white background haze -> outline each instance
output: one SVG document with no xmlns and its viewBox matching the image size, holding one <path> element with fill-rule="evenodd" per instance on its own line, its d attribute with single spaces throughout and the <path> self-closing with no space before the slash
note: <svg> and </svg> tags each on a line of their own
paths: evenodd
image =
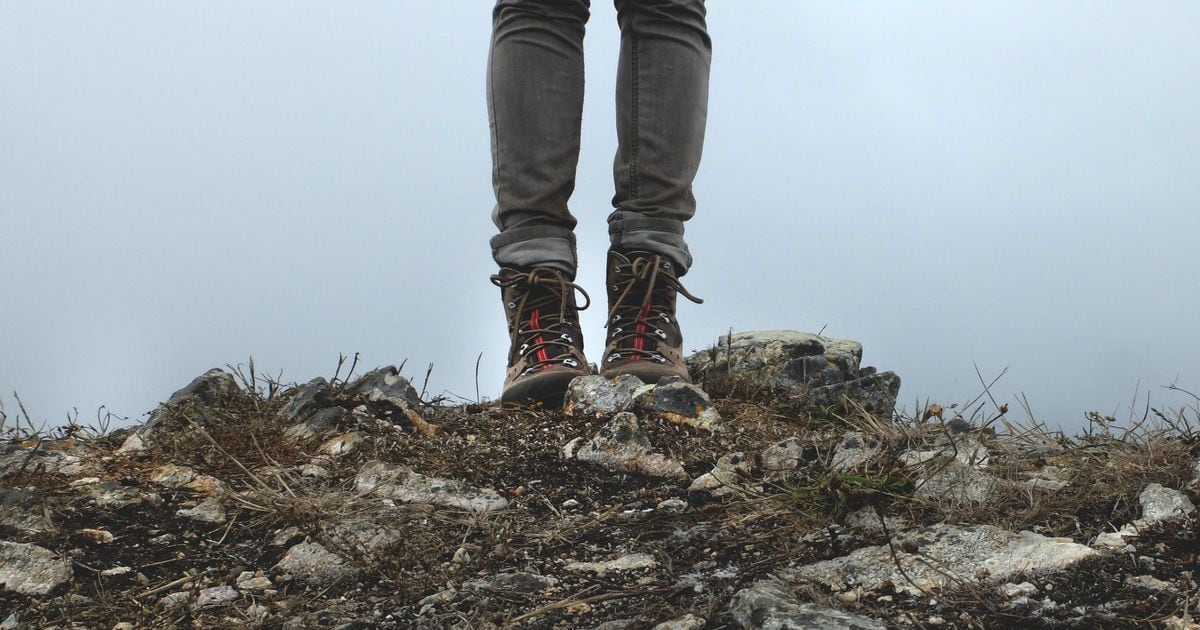
<svg viewBox="0 0 1200 630">
<path fill-rule="evenodd" d="M 17 391 L 36 420 L 59 425 L 74 407 L 87 422 L 100 404 L 134 420 L 202 371 L 254 357 L 258 368 L 297 381 L 332 375 L 338 354 L 360 352 L 363 368 L 406 360 L 419 389 L 427 363 L 435 364 L 428 390 L 475 398 L 474 360 L 482 352 L 481 395 L 498 396 L 507 342 L 487 239 L 494 233 L 484 80 L 491 4 L 479 1 L 318 3 L 305 1 L 80 2 L 0 0 L 0 396 L 11 419 Z M 696 262 L 684 283 L 707 303 L 680 307 L 687 349 L 701 349 L 729 329 L 793 328 L 860 340 L 865 362 L 902 375 L 901 401 L 965 402 L 980 391 L 975 364 L 988 379 L 1009 368 L 992 393 L 1011 405 L 1022 391 L 1040 420 L 1075 431 L 1087 409 L 1125 416 L 1136 389 L 1171 408 L 1190 401 L 1164 384 L 1200 390 L 1200 115 L 1200 2 L 971 2 L 869 3 L 711 0 L 708 17 L 714 44 L 708 141 L 696 191 L 700 209 L 687 234 Z M 615 135 L 613 95 L 618 35 L 612 4 L 597 1 L 589 28 L 582 158 L 572 209 L 580 219 L 580 282 L 602 302 L 583 317 L 591 357 L 602 346 L 603 270 Z"/>
</svg>

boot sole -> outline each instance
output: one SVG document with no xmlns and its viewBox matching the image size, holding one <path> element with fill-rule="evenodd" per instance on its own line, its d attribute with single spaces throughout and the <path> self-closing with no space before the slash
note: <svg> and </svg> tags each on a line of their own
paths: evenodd
<svg viewBox="0 0 1200 630">
<path fill-rule="evenodd" d="M 661 378 L 668 377 L 680 377 L 686 382 L 691 383 L 690 376 L 686 369 L 664 367 L 648 362 L 641 362 L 625 361 L 616 367 L 600 370 L 600 376 L 607 378 L 614 378 L 618 376 L 627 374 L 637 377 L 645 383 L 653 385 L 658 383 Z"/>
<path fill-rule="evenodd" d="M 587 372 L 566 370 L 547 370 L 520 379 L 505 389 L 501 398 L 502 403 L 540 402 L 547 406 L 562 406 L 566 391 L 570 383 L 574 378 L 587 375 Z"/>
</svg>

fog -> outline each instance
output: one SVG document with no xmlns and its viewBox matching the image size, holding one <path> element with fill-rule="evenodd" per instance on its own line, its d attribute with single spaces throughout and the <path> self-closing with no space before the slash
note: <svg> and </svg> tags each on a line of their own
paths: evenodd
<svg viewBox="0 0 1200 630">
<path fill-rule="evenodd" d="M 133 421 L 208 368 L 247 362 L 288 382 L 333 375 L 339 354 L 360 353 L 359 369 L 403 361 L 420 389 L 431 363 L 427 392 L 456 400 L 498 396 L 508 342 L 487 241 L 494 232 L 484 80 L 491 6 L 482 2 L 77 2 L 4 0 L 0 7 L 0 396 L 11 423 L 18 394 L 35 421 L 61 425 L 75 408 L 86 423 L 101 406 Z M 967 402 L 1007 368 L 990 393 L 1003 404 L 1026 398 L 1038 420 L 1076 431 L 1088 409 L 1127 417 L 1132 401 L 1176 408 L 1193 400 L 1167 385 L 1200 391 L 1200 294 L 1196 279 L 1200 225 L 1200 4 L 1189 2 L 834 3 L 712 0 L 708 11 L 714 49 L 708 134 L 688 240 L 696 261 L 684 284 L 706 303 L 680 306 L 687 349 L 702 349 L 727 330 L 789 328 L 860 340 L 867 363 L 902 375 L 901 404 Z M 612 5 L 597 2 L 589 25 L 583 147 L 572 211 L 579 217 L 580 280 L 601 302 L 615 135 L 613 92 L 618 35 Z M 603 343 L 603 304 L 583 314 L 592 359 Z"/>
</svg>

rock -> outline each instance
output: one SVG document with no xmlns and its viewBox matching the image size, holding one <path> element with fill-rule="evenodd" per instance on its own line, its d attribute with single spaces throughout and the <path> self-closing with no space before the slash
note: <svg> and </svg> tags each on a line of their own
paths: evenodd
<svg viewBox="0 0 1200 630">
<path fill-rule="evenodd" d="M 569 450 L 575 459 L 599 465 L 610 470 L 636 472 L 647 476 L 686 479 L 686 472 L 680 463 L 654 452 L 647 437 L 641 430 L 635 415 L 627 411 L 618 414 L 608 423 L 586 444 Z"/>
<path fill-rule="evenodd" d="M 614 560 L 595 562 L 581 562 L 577 561 L 568 563 L 564 568 L 569 572 L 589 572 L 598 575 L 603 575 L 614 572 L 623 572 L 654 568 L 658 566 L 658 562 L 651 555 L 643 553 L 627 554 Z"/>
<path fill-rule="evenodd" d="M 196 472 L 190 468 L 173 464 L 167 464 L 154 469 L 149 475 L 149 480 L 153 483 L 170 488 L 179 488 L 193 481 L 196 477 Z"/>
<path fill-rule="evenodd" d="M 115 451 L 117 454 L 129 456 L 141 453 L 147 451 L 148 447 L 141 431 L 135 431 L 127 437 L 119 448 Z"/>
<path fill-rule="evenodd" d="M 672 422 L 692 426 L 699 429 L 711 431 L 716 429 L 721 419 L 710 398 L 703 390 L 679 377 L 665 377 L 656 384 L 644 386 L 638 389 L 634 396 L 634 406 L 642 410 L 656 414 Z"/>
<path fill-rule="evenodd" d="M 193 380 L 188 385 L 172 394 L 166 404 L 172 406 L 182 404 L 189 401 L 202 406 L 218 407 L 231 398 L 241 393 L 233 375 L 220 369 L 211 369 Z"/>
<path fill-rule="evenodd" d="M 288 428 L 284 432 L 285 437 L 297 440 L 309 439 L 335 429 L 348 412 L 344 408 L 337 406 L 317 410 L 305 420 Z"/>
<path fill-rule="evenodd" d="M 45 548 L 31 544 L 0 541 L 0 589 L 32 596 L 46 596 L 73 578 L 73 572 L 69 560 L 60 557 Z"/>
<path fill-rule="evenodd" d="M 1009 599 L 1020 597 L 1032 597 L 1038 594 L 1039 591 L 1037 587 L 1029 582 L 1022 582 L 1017 584 L 1011 583 L 1006 583 L 999 587 L 1000 594 Z"/>
<path fill-rule="evenodd" d="M 10 489 L 0 491 L 0 535 L 6 530 L 12 530 L 24 536 L 48 533 L 55 531 L 46 502 L 46 493 L 38 489 Z"/>
<path fill-rule="evenodd" d="M 357 432 L 351 432 L 330 439 L 322 444 L 318 449 L 319 453 L 335 458 L 342 457 L 355 451 L 360 443 L 364 441 L 363 435 Z"/>
<path fill-rule="evenodd" d="M 851 413 L 858 407 L 875 416 L 888 417 L 892 415 L 901 384 L 900 377 L 893 372 L 888 371 L 839 383 L 811 388 L 802 400 L 809 409 L 821 411 L 837 410 L 843 413 Z"/>
<path fill-rule="evenodd" d="M 831 338 L 788 330 L 744 332 L 721 336 L 713 351 L 701 351 L 689 357 L 686 362 L 694 378 L 701 379 L 708 373 L 727 373 L 746 381 L 776 389 L 799 390 L 837 383 L 857 377 L 863 349 L 858 342 Z"/>
<path fill-rule="evenodd" d="M 805 450 L 803 441 L 797 437 L 791 437 L 778 442 L 768 447 L 761 453 L 762 469 L 769 474 L 794 470 L 798 468 L 805 460 L 804 454 Z"/>
<path fill-rule="evenodd" d="M 682 512 L 686 511 L 688 507 L 688 503 L 682 499 L 674 498 L 663 500 L 656 505 L 656 509 L 659 510 L 669 512 Z"/>
<path fill-rule="evenodd" d="M 192 605 L 192 610 L 197 610 L 225 605 L 233 601 L 238 599 L 239 595 L 236 589 L 227 585 L 207 588 L 200 590 L 195 600 Z"/>
<path fill-rule="evenodd" d="M 885 516 L 884 521 L 880 521 L 879 516 L 875 509 L 869 506 L 855 511 L 846 516 L 845 525 L 849 527 L 853 527 L 865 532 L 874 533 L 884 533 L 886 523 L 886 532 L 895 533 L 908 529 L 909 523 L 904 519 L 897 517 Z"/>
<path fill-rule="evenodd" d="M 192 597 L 190 592 L 183 591 L 168 594 L 159 600 L 159 605 L 169 610 L 179 607 L 191 601 Z"/>
<path fill-rule="evenodd" d="M 634 392 L 645 384 L 634 375 L 623 374 L 611 379 L 595 375 L 575 377 L 569 385 L 564 400 L 564 412 L 589 415 L 603 415 L 631 410 L 633 403 Z"/>
<path fill-rule="evenodd" d="M 302 542 L 289 549 L 281 560 L 275 565 L 275 569 L 307 582 L 325 584 L 354 575 L 356 571 L 339 556 L 329 551 L 320 544 L 313 542 Z"/>
<path fill-rule="evenodd" d="M 688 614 L 681 617 L 655 625 L 652 630 L 702 630 L 707 623 L 706 619 L 692 614 Z"/>
<path fill-rule="evenodd" d="M 372 493 L 379 497 L 388 498 L 407 503 L 424 503 L 479 512 L 485 512 L 503 509 L 508 506 L 508 501 L 492 489 L 474 487 L 457 480 L 448 480 L 424 476 L 407 468 L 376 461 L 365 464 L 355 478 L 355 489 L 362 493 Z"/>
<path fill-rule="evenodd" d="M 384 413 L 385 421 L 396 427 L 408 426 L 429 437 L 437 436 L 441 432 L 438 427 L 425 420 L 420 411 L 421 407 L 418 403 L 413 403 L 404 398 L 386 394 L 378 389 L 373 389 L 368 396 L 368 400 L 375 402 L 383 402 L 388 408 Z"/>
<path fill-rule="evenodd" d="M 272 588 L 273 584 L 269 578 L 264 575 L 261 571 L 254 572 L 248 571 L 243 571 L 239 575 L 235 582 L 236 586 L 239 590 L 250 592 L 261 592 Z"/>
<path fill-rule="evenodd" d="M 866 436 L 862 433 L 857 431 L 845 432 L 841 441 L 835 448 L 830 466 L 833 471 L 846 472 L 864 467 L 882 452 L 884 445 L 876 436 Z"/>
<path fill-rule="evenodd" d="M 78 457 L 60 451 L 48 450 L 43 446 L 37 447 L 26 447 L 14 444 L 0 444 L 0 479 L 23 473 L 46 473 L 71 474 L 80 467 L 80 461 Z"/>
<path fill-rule="evenodd" d="M 114 577 L 128 574 L 133 572 L 132 568 L 128 566 L 118 566 L 103 570 L 99 573 L 106 577 Z"/>
<path fill-rule="evenodd" d="M 788 574 L 819 583 L 836 591 L 858 587 L 870 592 L 890 580 L 897 589 L 922 596 L 925 590 L 954 586 L 956 580 L 974 581 L 981 572 L 992 582 L 1000 582 L 1024 573 L 1058 571 L 1069 567 L 1082 560 L 1096 556 L 1098 552 L 1064 538 L 1050 538 L 1026 531 L 1017 533 L 986 525 L 963 526 L 940 524 L 929 527 L 903 532 L 894 536 L 894 546 L 900 562 L 915 586 L 897 570 L 888 545 L 861 548 L 845 556 L 800 567 Z"/>
<path fill-rule="evenodd" d="M 1173 592 L 1177 590 L 1173 584 L 1167 581 L 1159 579 L 1149 575 L 1141 575 L 1137 576 L 1128 576 L 1125 580 L 1126 585 L 1136 588 L 1154 592 L 1160 592 L 1162 591 Z"/>
<path fill-rule="evenodd" d="M 1139 503 L 1142 508 L 1142 519 L 1150 525 L 1164 520 L 1174 519 L 1187 515 L 1195 509 L 1188 497 L 1179 491 L 1164 487 L 1156 483 L 1151 483 L 1139 494 Z"/>
<path fill-rule="evenodd" d="M 390 365 L 370 371 L 356 380 L 349 386 L 349 390 L 359 392 L 371 399 L 374 392 L 375 399 L 386 397 L 396 398 L 402 400 L 414 408 L 419 407 L 422 403 L 420 395 L 405 377 L 400 375 L 398 369 Z"/>
<path fill-rule="evenodd" d="M 292 424 L 299 422 L 305 417 L 319 409 L 330 405 L 331 385 L 322 377 L 318 377 L 290 392 L 288 401 L 280 410 L 280 416 Z"/>
<path fill-rule="evenodd" d="M 526 572 L 516 572 L 512 573 L 502 573 L 469 581 L 463 585 L 465 590 L 482 591 L 503 595 L 525 595 L 537 593 L 557 585 L 559 581 L 555 578 Z"/>
<path fill-rule="evenodd" d="M 746 630 L 885 630 L 886 625 L 876 620 L 808 602 L 802 603 L 778 583 L 772 580 L 762 580 L 736 593 L 729 604 L 729 613 L 735 625 Z"/>
<path fill-rule="evenodd" d="M 227 519 L 225 510 L 220 500 L 214 497 L 208 497 L 192 508 L 181 509 L 176 512 L 176 515 L 182 517 L 202 522 L 218 524 L 226 522 Z"/>
<path fill-rule="evenodd" d="M 115 538 L 111 532 L 105 530 L 89 528 L 84 528 L 76 531 L 76 534 L 90 543 L 95 544 L 110 544 Z"/>
<path fill-rule="evenodd" d="M 395 517 L 394 509 L 375 510 L 359 515 L 352 516 L 337 522 L 326 530 L 326 534 L 335 548 L 348 549 L 365 556 L 372 556 L 380 554 L 403 539 L 403 534 Z"/>
<path fill-rule="evenodd" d="M 745 481 L 751 473 L 751 463 L 745 458 L 744 454 L 739 452 L 722 456 L 711 471 L 702 475 L 694 480 L 688 490 L 692 492 L 704 491 L 716 496 L 725 496 L 736 493 L 746 487 Z"/>
<path fill-rule="evenodd" d="M 116 510 L 139 506 L 148 503 L 155 505 L 161 504 L 162 500 L 159 495 L 151 491 L 135 487 L 123 486 L 115 481 L 105 481 L 89 487 L 90 497 L 96 506 L 102 508 Z"/>
<path fill-rule="evenodd" d="M 918 450 L 909 450 L 900 455 L 898 460 L 902 465 L 913 467 L 940 459 L 952 458 L 956 461 L 964 465 L 982 469 L 987 467 L 990 459 L 989 450 L 976 437 L 959 438 L 952 443 L 934 449 Z"/>
<path fill-rule="evenodd" d="M 986 503 L 993 495 L 999 483 L 995 477 L 954 460 L 941 464 L 931 465 L 926 475 L 919 478 L 915 484 L 914 497 L 950 502 L 954 504 Z"/>
</svg>

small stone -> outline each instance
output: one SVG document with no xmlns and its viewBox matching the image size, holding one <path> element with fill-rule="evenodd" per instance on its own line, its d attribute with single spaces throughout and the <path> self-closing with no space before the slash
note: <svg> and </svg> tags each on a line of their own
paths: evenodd
<svg viewBox="0 0 1200 630">
<path fill-rule="evenodd" d="M 468 565 L 471 561 L 471 557 L 468 551 L 465 548 L 461 547 L 456 550 L 451 560 L 451 563 L 461 565 Z"/>
<path fill-rule="evenodd" d="M 672 498 L 661 501 L 657 504 L 656 509 L 668 512 L 683 512 L 687 510 L 689 504 L 684 499 Z"/>
<path fill-rule="evenodd" d="M 153 492 L 134 487 L 126 487 L 114 481 L 107 481 L 89 486 L 90 497 L 97 507 L 105 509 L 116 510 L 139 506 L 148 503 L 156 505 L 161 503 L 161 497 Z"/>
<path fill-rule="evenodd" d="M 210 497 L 202 501 L 193 508 L 181 509 L 176 512 L 177 516 L 188 518 L 202 522 L 217 524 L 226 522 L 226 513 L 220 500 L 216 498 Z"/>
<path fill-rule="evenodd" d="M 370 398 L 373 392 L 378 391 L 380 396 L 399 398 L 414 407 L 421 405 L 420 395 L 406 378 L 400 375 L 398 369 L 394 366 L 389 365 L 371 371 L 365 374 L 349 386 L 350 390 L 360 392 Z"/>
<path fill-rule="evenodd" d="M 308 439 L 333 430 L 348 413 L 344 408 L 335 406 L 316 411 L 306 420 L 292 426 L 285 430 L 284 435 L 288 439 L 299 440 Z"/>
<path fill-rule="evenodd" d="M 261 571 L 256 572 L 244 571 L 238 577 L 235 582 L 238 589 L 249 592 L 260 592 L 271 588 L 273 584 L 269 578 L 263 575 Z"/>
<path fill-rule="evenodd" d="M 796 470 L 804 460 L 804 445 L 802 439 L 795 437 L 791 437 L 776 443 L 764 450 L 762 454 L 762 468 L 769 473 Z"/>
<path fill-rule="evenodd" d="M 95 484 L 100 482 L 100 478 L 96 477 L 85 477 L 74 480 L 67 485 L 71 488 L 78 488 L 86 485 L 90 485 Z"/>
<path fill-rule="evenodd" d="M 634 413 L 623 412 L 618 414 L 608 423 L 588 442 L 577 449 L 574 453 L 575 459 L 596 464 L 609 470 L 635 472 L 649 476 L 682 479 L 688 478 L 686 472 L 680 463 L 653 451 L 648 438 L 641 429 Z"/>
<path fill-rule="evenodd" d="M 336 458 L 344 456 L 355 451 L 364 438 L 360 433 L 354 432 L 334 437 L 324 443 L 318 448 L 318 452 Z"/>
<path fill-rule="evenodd" d="M 221 606 L 238 599 L 239 595 L 236 589 L 227 585 L 223 585 L 202 589 L 198 594 L 195 601 L 192 605 L 193 610 Z"/>
<path fill-rule="evenodd" d="M 75 532 L 81 537 L 93 544 L 109 544 L 115 539 L 114 535 L 109 531 L 97 529 L 85 528 Z"/>
<path fill-rule="evenodd" d="M 744 481 L 751 473 L 751 465 L 742 452 L 723 455 L 711 471 L 696 478 L 689 487 L 690 492 L 705 491 L 714 496 L 725 496 L 739 492 L 746 488 Z"/>
<path fill-rule="evenodd" d="M 13 591 L 24 595 L 39 596 L 48 595 L 73 577 L 70 561 L 57 555 L 50 551 L 37 545 L 4 541 L 0 540 L 0 590 Z"/>
<path fill-rule="evenodd" d="M 634 392 L 645 383 L 635 376 L 624 374 L 611 379 L 596 375 L 581 376 L 573 379 L 569 385 L 564 400 L 564 412 L 587 415 L 602 415 L 626 411 L 632 409 Z"/>
<path fill-rule="evenodd" d="M 1037 587 L 1031 583 L 1027 582 L 1022 582 L 1018 584 L 1010 583 L 1003 584 L 999 589 L 1001 594 L 1005 597 L 1010 599 L 1023 596 L 1028 597 L 1036 596 L 1039 592 Z"/>
<path fill-rule="evenodd" d="M 639 389 L 634 399 L 635 406 L 676 423 L 692 426 L 699 429 L 711 431 L 716 430 L 721 419 L 708 394 L 695 385 L 679 377 L 667 377 L 660 380 L 656 385 Z"/>
<path fill-rule="evenodd" d="M 849 413 L 860 408 L 873 415 L 888 418 L 893 413 L 901 384 L 900 377 L 893 372 L 888 371 L 842 382 L 813 388 L 808 391 L 804 398 L 805 405 L 811 409 L 823 411 L 837 410 L 843 413 Z"/>
<path fill-rule="evenodd" d="M 825 630 L 885 630 L 886 625 L 876 620 L 808 602 L 801 602 L 779 582 L 772 580 L 762 580 L 736 593 L 729 605 L 730 616 L 736 626 L 745 630 L 781 630 L 788 629 Z"/>
<path fill-rule="evenodd" d="M 655 625 L 652 630 L 700 630 L 704 628 L 707 623 L 706 619 L 689 613 L 681 617 Z"/>
<path fill-rule="evenodd" d="M 196 472 L 190 468 L 173 464 L 167 464 L 154 469 L 149 475 L 149 480 L 154 483 L 170 488 L 179 488 L 192 481 L 196 476 Z"/>
<path fill-rule="evenodd" d="M 331 388 L 328 382 L 322 377 L 318 377 L 299 387 L 286 393 L 289 398 L 287 403 L 280 410 L 280 415 L 291 424 L 297 422 L 303 417 L 320 407 L 328 404 Z"/>
<path fill-rule="evenodd" d="M 574 499 L 567 499 L 560 505 L 564 509 L 572 509 L 576 508 L 580 506 L 580 502 Z"/>
<path fill-rule="evenodd" d="M 947 462 L 930 463 L 926 475 L 918 479 L 915 485 L 914 497 L 941 500 L 956 504 L 983 504 L 990 500 L 998 486 L 998 482 L 995 477 L 955 460 Z"/>
<path fill-rule="evenodd" d="M 312 542 L 304 542 L 291 547 L 275 567 L 276 570 L 292 575 L 306 581 L 316 583 L 328 583 L 354 575 L 356 571 L 339 556 L 329 551 L 320 544 Z"/>
<path fill-rule="evenodd" d="M 133 571 L 131 567 L 125 566 L 118 566 L 107 569 L 101 571 L 101 575 L 107 577 L 114 577 L 128 574 Z"/>
<path fill-rule="evenodd" d="M 136 431 L 127 437 L 119 448 L 115 452 L 121 455 L 133 455 L 148 451 L 148 446 L 140 433 Z"/>
<path fill-rule="evenodd" d="M 499 594 L 531 594 L 540 592 L 555 586 L 559 583 L 556 578 L 525 572 L 515 572 L 511 573 L 501 573 L 490 576 L 469 581 L 463 587 L 468 590 L 493 592 Z"/>
<path fill-rule="evenodd" d="M 288 545 L 303 537 L 303 533 L 295 526 L 290 526 L 276 532 L 269 544 L 273 547 L 280 547 Z"/>
<path fill-rule="evenodd" d="M 191 593 L 186 591 L 179 592 L 171 593 L 159 599 L 159 604 L 166 609 L 173 609 L 188 603 L 191 599 Z"/>
<path fill-rule="evenodd" d="M 220 369 L 214 368 L 197 377 L 186 386 L 172 394 L 166 404 L 170 406 L 179 405 L 189 401 L 202 406 L 212 407 L 221 405 L 230 398 L 239 394 L 240 390 L 233 375 Z"/>
<path fill-rule="evenodd" d="M 882 452 L 883 445 L 875 436 L 865 436 L 862 432 L 853 431 L 845 433 L 839 444 L 835 447 L 833 456 L 830 466 L 834 471 L 846 472 L 863 467 L 871 461 Z"/>
<path fill-rule="evenodd" d="M 626 555 L 613 560 L 597 562 L 581 562 L 577 561 L 566 564 L 565 570 L 573 572 L 589 572 L 598 575 L 604 575 L 611 572 L 622 572 L 654 568 L 658 566 L 658 562 L 651 555 L 643 553 L 635 553 Z"/>
<path fill-rule="evenodd" d="M 0 529 L 8 528 L 24 535 L 34 535 L 48 533 L 55 531 L 55 527 L 51 521 L 45 493 L 38 489 L 10 489 L 0 491 Z"/>
<path fill-rule="evenodd" d="M 1124 582 L 1129 586 L 1145 590 L 1157 592 L 1166 591 L 1173 592 L 1177 590 L 1173 584 L 1167 581 L 1159 579 L 1149 575 L 1140 575 L 1138 576 L 1128 576 Z"/>
<path fill-rule="evenodd" d="M 485 512 L 505 509 L 509 502 L 493 489 L 473 487 L 460 481 L 425 476 L 403 467 L 377 461 L 366 463 L 355 478 L 355 490 L 361 493 L 369 493 L 407 503 L 424 503 L 479 512 Z"/>
</svg>

